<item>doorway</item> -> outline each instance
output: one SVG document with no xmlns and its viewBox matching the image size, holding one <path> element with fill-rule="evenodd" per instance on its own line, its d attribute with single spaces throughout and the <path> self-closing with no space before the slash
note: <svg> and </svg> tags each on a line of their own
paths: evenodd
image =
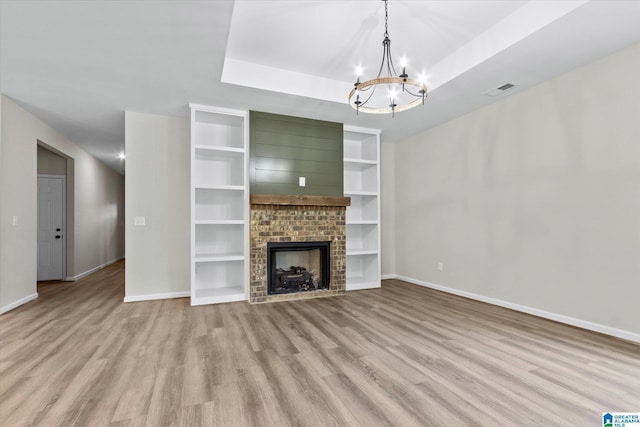
<svg viewBox="0 0 640 427">
<path fill-rule="evenodd" d="M 62 175 L 51 175 L 39 174 L 37 180 L 37 237 L 38 241 L 37 248 L 37 281 L 63 280 L 66 275 L 66 215 L 65 211 L 66 201 L 66 177 Z"/>
<path fill-rule="evenodd" d="M 41 140 L 37 140 L 37 255 L 37 281 L 69 280 L 69 274 L 73 274 L 74 268 L 73 258 L 74 224 L 74 160 L 62 152 L 48 145 Z"/>
</svg>

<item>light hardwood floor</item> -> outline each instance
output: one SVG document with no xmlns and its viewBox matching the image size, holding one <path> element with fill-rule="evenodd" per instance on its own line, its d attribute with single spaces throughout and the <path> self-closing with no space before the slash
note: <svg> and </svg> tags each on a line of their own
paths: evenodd
<svg viewBox="0 0 640 427">
<path fill-rule="evenodd" d="M 603 411 L 640 411 L 640 345 L 393 280 L 383 282 L 383 289 L 352 292 L 346 296 L 252 306 L 243 302 L 190 308 L 188 299 L 124 303 L 124 262 L 120 262 L 78 282 L 40 286 L 38 299 L 0 317 L 0 426 L 44 425 L 121 426 L 164 425 L 253 426 L 392 425 L 398 426 L 493 425 L 515 426 L 538 425 L 598 426 Z"/>
</svg>

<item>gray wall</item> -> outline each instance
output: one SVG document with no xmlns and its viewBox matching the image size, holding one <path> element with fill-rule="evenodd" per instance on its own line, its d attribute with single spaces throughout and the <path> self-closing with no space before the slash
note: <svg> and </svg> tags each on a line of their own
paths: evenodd
<svg viewBox="0 0 640 427">
<path fill-rule="evenodd" d="M 1 243 L 4 242 L 4 229 L 9 225 L 4 223 L 9 220 L 5 215 L 1 205 L 0 208 L 0 293 L 2 292 L 3 282 L 3 276 L 4 262 L 2 261 L 4 258 L 4 245 Z M 2 120 L 2 97 L 0 93 L 0 166 L 3 166 L 3 146 L 2 139 L 3 141 Z M 1 180 L 0 182 L 0 203 L 3 203 L 3 187 Z M 4 307 L 3 303 L 4 297 L 0 294 L 0 307 Z M 4 179 L 4 177 L 0 169 L 0 180 Z"/>
<path fill-rule="evenodd" d="M 250 111 L 250 178 L 252 194 L 280 194 L 303 195 L 343 196 L 343 127 L 341 123 L 337 123 Z M 305 177 L 307 184 L 303 187 L 299 186 L 299 177 Z"/>
<path fill-rule="evenodd" d="M 382 143 L 380 149 L 380 177 L 381 217 L 381 273 L 383 277 L 392 275 L 396 272 L 395 221 L 395 212 L 396 208 L 395 189 L 395 145 L 388 143 Z"/>
<path fill-rule="evenodd" d="M 73 229 L 67 231 L 67 244 L 72 250 L 72 262 L 68 263 L 67 276 L 73 278 L 120 258 L 124 255 L 124 231 L 123 210 L 124 178 L 112 170 L 13 102 L 10 98 L 1 95 L 2 153 L 0 160 L 0 250 L 0 312 L 36 295 L 37 259 L 36 217 L 37 213 L 37 143 L 40 141 L 69 157 L 74 165 L 73 174 L 67 173 L 67 181 L 73 180 L 75 198 L 71 198 L 74 204 Z M 13 226 L 12 216 L 18 216 L 18 224 Z"/>
<path fill-rule="evenodd" d="M 395 152 L 395 217 L 396 273 L 406 277 L 615 329 L 640 335 L 640 126 L 640 45 L 636 45 L 471 113 L 397 144 Z M 436 269 L 438 261 L 445 263 L 443 272 Z"/>
<path fill-rule="evenodd" d="M 152 295 L 173 296 L 182 296 L 190 291 L 190 126 L 188 119 L 138 113 L 125 112 L 126 178 L 126 246 L 127 260 L 125 286 L 125 299 L 148 298 Z M 134 226 L 135 216 L 145 216 L 146 226 Z"/>
</svg>

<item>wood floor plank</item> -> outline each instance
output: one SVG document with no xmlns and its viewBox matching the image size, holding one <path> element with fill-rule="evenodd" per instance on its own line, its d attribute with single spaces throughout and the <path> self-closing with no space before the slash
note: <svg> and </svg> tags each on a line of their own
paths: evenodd
<svg viewBox="0 0 640 427">
<path fill-rule="evenodd" d="M 351 292 L 343 296 L 250 306 L 247 302 L 191 307 L 188 298 L 124 304 L 124 262 L 119 262 L 73 283 L 49 283 L 38 286 L 39 298 L 0 317 L 0 425 L 5 426 L 279 426 L 410 426 L 449 425 L 482 426 L 599 425 L 601 411 L 636 411 L 640 409 L 640 345 L 483 303 L 394 280 L 384 281 L 381 289 Z"/>
<path fill-rule="evenodd" d="M 324 379 L 324 378 L 335 374 L 327 372 L 326 375 L 318 375 L 315 367 L 311 366 L 308 362 L 308 355 L 300 353 L 286 358 L 287 367 L 292 373 L 309 402 L 317 409 L 318 419 L 321 425 L 354 426 L 359 424 L 343 401 L 330 389 Z"/>
<path fill-rule="evenodd" d="M 351 381 L 349 377 L 342 373 L 330 376 L 324 378 L 332 393 L 335 393 L 338 397 L 344 401 L 348 401 L 348 408 L 352 415 L 361 426 L 393 426 L 394 424 L 392 420 L 394 417 L 389 418 L 385 411 L 380 408 L 374 398 Z"/>
<path fill-rule="evenodd" d="M 315 404 L 309 397 L 309 391 L 304 389 L 296 379 L 293 372 L 287 366 L 286 358 L 282 358 L 272 350 L 266 350 L 259 352 L 258 357 L 267 382 L 273 391 L 275 400 L 283 411 L 288 417 L 292 425 L 301 426 L 314 426 L 317 420 L 328 419 L 334 414 L 331 413 L 323 413 L 317 410 Z M 330 422 L 329 425 L 336 423 Z"/>
<path fill-rule="evenodd" d="M 431 425 L 420 412 L 418 408 L 409 404 L 406 399 L 407 395 L 404 388 L 405 384 L 393 382 L 385 373 L 373 368 L 361 359 L 354 357 L 340 348 L 328 350 L 326 351 L 331 354 L 331 358 L 352 386 L 358 387 L 373 405 L 380 409 L 383 413 L 392 415 L 391 417 L 387 416 L 394 425 Z"/>
<path fill-rule="evenodd" d="M 137 357 L 129 362 L 133 365 L 132 373 L 127 379 L 126 389 L 117 397 L 117 404 L 112 417 L 113 421 L 144 419 L 149 409 L 153 394 L 155 383 L 160 369 L 160 353 L 152 347 L 142 349 Z"/>
<path fill-rule="evenodd" d="M 240 403 L 247 418 L 247 425 L 288 426 L 295 425 L 292 421 L 297 418 L 295 415 L 291 417 L 287 417 L 278 400 L 274 390 L 269 383 L 264 371 L 261 367 L 253 367 L 255 368 L 242 369 L 238 371 L 238 385 L 242 399 Z"/>
<path fill-rule="evenodd" d="M 213 390 L 213 399 L 200 405 L 202 409 L 202 426 L 214 426 L 237 425 L 243 426 L 250 425 L 249 411 L 244 403 L 246 400 L 244 392 L 239 391 L 241 382 L 239 376 L 239 380 L 233 383 L 228 383 L 215 386 Z"/>
</svg>

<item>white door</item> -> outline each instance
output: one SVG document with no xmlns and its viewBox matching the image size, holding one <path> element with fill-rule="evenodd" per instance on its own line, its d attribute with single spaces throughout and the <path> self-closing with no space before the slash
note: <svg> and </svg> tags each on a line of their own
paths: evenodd
<svg viewBox="0 0 640 427">
<path fill-rule="evenodd" d="M 64 177 L 38 177 L 38 228 L 37 232 L 38 244 L 38 264 L 37 281 L 63 280 L 63 266 L 64 258 L 63 254 L 64 224 Z"/>
</svg>

